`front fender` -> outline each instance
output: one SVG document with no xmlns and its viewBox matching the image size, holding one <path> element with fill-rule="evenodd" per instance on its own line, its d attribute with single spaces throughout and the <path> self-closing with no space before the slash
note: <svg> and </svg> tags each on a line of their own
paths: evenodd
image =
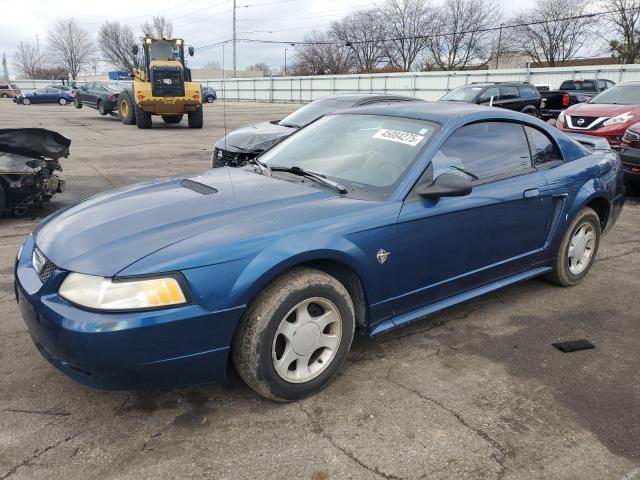
<svg viewBox="0 0 640 480">
<path fill-rule="evenodd" d="M 343 264 L 354 270 L 363 283 L 363 287 L 367 292 L 368 266 L 365 253 L 357 245 L 342 237 L 325 232 L 307 233 L 293 234 L 281 239 L 262 251 L 249 262 L 233 284 L 229 296 L 237 304 L 247 304 L 265 286 L 284 272 L 297 265 L 315 260 L 332 260 Z"/>
</svg>

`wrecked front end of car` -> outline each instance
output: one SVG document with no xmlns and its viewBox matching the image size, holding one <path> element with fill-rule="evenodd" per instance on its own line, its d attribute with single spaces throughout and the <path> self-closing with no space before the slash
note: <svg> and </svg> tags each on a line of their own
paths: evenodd
<svg viewBox="0 0 640 480">
<path fill-rule="evenodd" d="M 20 216 L 26 214 L 31 208 L 38 208 L 51 199 L 54 194 L 62 192 L 64 185 L 64 181 L 58 173 L 63 171 L 58 159 L 68 157 L 71 141 L 59 133 L 49 130 L 38 128 L 18 128 L 16 129 L 0 129 L 0 215 L 5 213 Z"/>
</svg>

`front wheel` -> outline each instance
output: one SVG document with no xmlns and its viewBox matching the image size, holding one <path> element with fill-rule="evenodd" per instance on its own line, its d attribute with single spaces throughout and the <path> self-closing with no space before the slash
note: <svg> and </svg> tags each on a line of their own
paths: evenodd
<svg viewBox="0 0 640 480">
<path fill-rule="evenodd" d="M 8 98 L 8 94 L 4 93 L 2 94 L 2 98 Z"/>
<path fill-rule="evenodd" d="M 61 105 L 67 105 L 68 102 L 67 101 L 65 98 L 59 98 L 58 103 Z"/>
<path fill-rule="evenodd" d="M 201 105 L 194 111 L 188 113 L 188 124 L 190 128 L 203 128 L 203 109 Z"/>
<path fill-rule="evenodd" d="M 592 266 L 596 256 L 601 236 L 601 226 L 599 217 L 593 209 L 586 207 L 580 211 L 567 230 L 561 244 L 555 261 L 553 271 L 546 277 L 552 282 L 562 286 L 573 286 L 579 283 L 587 274 Z"/>
<path fill-rule="evenodd" d="M 74 107 L 78 109 L 81 109 L 83 105 L 82 104 L 78 98 L 76 97 L 74 100 Z"/>
<path fill-rule="evenodd" d="M 97 104 L 97 109 L 100 115 L 105 115 L 109 112 L 105 109 L 104 104 L 100 99 Z"/>
<path fill-rule="evenodd" d="M 118 101 L 118 114 L 123 124 L 132 125 L 136 123 L 135 110 L 135 105 L 127 91 L 124 91 L 120 93 Z"/>
<path fill-rule="evenodd" d="M 22 104 L 27 105 L 28 105 L 32 102 L 27 98 L 25 98 L 22 100 Z"/>
<path fill-rule="evenodd" d="M 206 102 L 208 103 L 212 103 L 214 102 L 214 98 L 213 96 L 209 96 L 206 98 Z"/>
<path fill-rule="evenodd" d="M 267 398 L 279 401 L 296 401 L 320 391 L 334 378 L 345 362 L 355 332 L 355 318 L 353 302 L 345 287 L 335 278 L 321 271 L 305 267 L 298 267 L 284 274 L 265 288 L 248 308 L 235 335 L 232 348 L 233 361 L 241 377 L 254 391 Z"/>
</svg>

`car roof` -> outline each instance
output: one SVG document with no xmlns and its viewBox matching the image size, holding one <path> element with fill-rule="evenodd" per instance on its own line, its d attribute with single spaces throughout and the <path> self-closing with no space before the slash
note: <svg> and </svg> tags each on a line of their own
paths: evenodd
<svg viewBox="0 0 640 480">
<path fill-rule="evenodd" d="M 386 99 L 392 100 L 415 101 L 421 101 L 423 100 L 413 97 L 393 94 L 377 93 L 360 93 L 358 94 L 335 94 L 322 97 L 317 100 L 335 100 L 348 101 L 356 104 L 361 101 L 367 101 L 378 100 L 382 101 Z"/>
<path fill-rule="evenodd" d="M 403 117 L 436 122 L 442 124 L 446 123 L 451 120 L 466 115 L 476 114 L 481 115 L 485 114 L 492 117 L 511 118 L 509 114 L 512 111 L 463 102 L 403 102 L 387 104 L 383 103 L 350 108 L 336 113 L 342 114 L 347 113 L 363 113 L 375 115 L 382 115 Z"/>
</svg>

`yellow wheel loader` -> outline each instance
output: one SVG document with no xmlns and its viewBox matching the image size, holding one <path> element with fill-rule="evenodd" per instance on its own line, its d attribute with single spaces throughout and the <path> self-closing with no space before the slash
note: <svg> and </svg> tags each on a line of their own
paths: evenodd
<svg viewBox="0 0 640 480">
<path fill-rule="evenodd" d="M 186 113 L 188 117 L 189 128 L 202 128 L 203 124 L 202 95 L 200 83 L 191 82 L 191 71 L 186 67 L 184 41 L 180 39 L 155 38 L 147 36 L 143 40 L 143 67 L 133 72 L 134 80 L 131 86 L 126 87 L 118 96 L 118 110 L 121 121 L 125 124 L 131 125 L 135 124 L 140 128 L 152 128 L 152 115 L 160 115 L 165 123 L 179 123 Z M 193 57 L 194 51 L 193 47 L 188 47 L 188 55 Z M 136 44 L 132 50 L 136 56 L 140 50 Z"/>
</svg>

